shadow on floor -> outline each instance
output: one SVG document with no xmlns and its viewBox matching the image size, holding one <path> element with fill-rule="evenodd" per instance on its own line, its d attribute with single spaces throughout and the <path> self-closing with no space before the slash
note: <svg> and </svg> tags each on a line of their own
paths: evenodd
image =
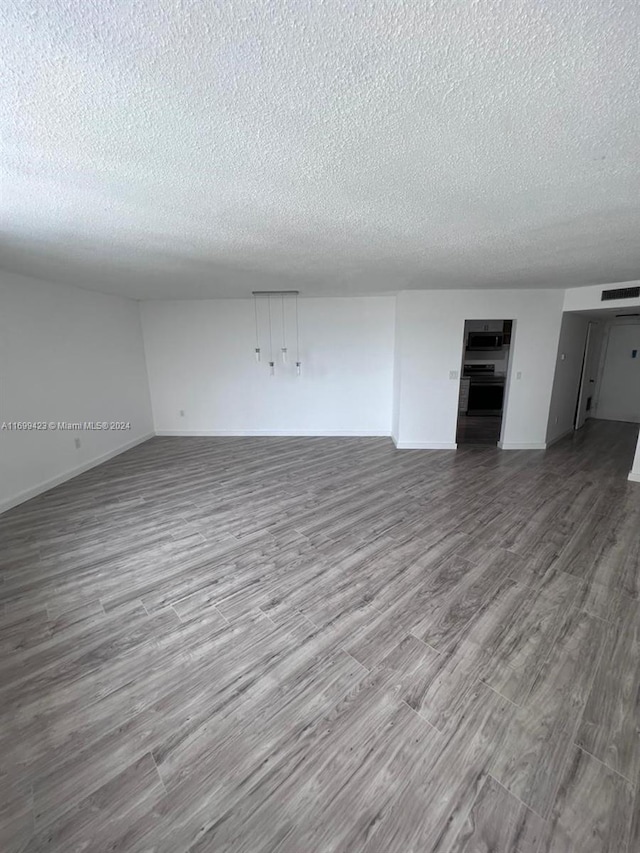
<svg viewBox="0 0 640 853">
<path fill-rule="evenodd" d="M 478 415 L 470 415 L 461 413 L 458 417 L 456 440 L 458 444 L 471 444 L 496 445 L 500 437 L 502 419 L 501 415 L 482 416 Z"/>
</svg>

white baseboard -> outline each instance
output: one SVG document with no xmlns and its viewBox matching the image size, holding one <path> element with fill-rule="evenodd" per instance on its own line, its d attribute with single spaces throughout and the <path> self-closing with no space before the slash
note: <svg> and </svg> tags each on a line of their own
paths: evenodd
<svg viewBox="0 0 640 853">
<path fill-rule="evenodd" d="M 93 459 L 24 491 L 0 503 L 0 514 L 65 482 L 148 440 L 156 434 L 152 432 L 131 441 Z"/>
<path fill-rule="evenodd" d="M 640 483 L 640 472 L 637 472 L 631 471 L 628 476 L 629 481 L 636 482 Z"/>
<path fill-rule="evenodd" d="M 408 450 L 412 449 L 431 450 L 457 450 L 457 443 L 449 443 L 427 442 L 423 443 L 407 442 L 400 442 L 394 441 L 395 445 L 398 450 Z"/>
<path fill-rule="evenodd" d="M 154 434 L 158 436 L 171 437 L 381 437 L 390 438 L 390 432 L 363 430 L 330 430 L 326 431 L 312 430 L 190 430 L 166 430 L 158 429 Z"/>
<path fill-rule="evenodd" d="M 498 442 L 498 447 L 503 450 L 546 450 L 547 447 L 546 443 L 520 443 Z"/>
</svg>

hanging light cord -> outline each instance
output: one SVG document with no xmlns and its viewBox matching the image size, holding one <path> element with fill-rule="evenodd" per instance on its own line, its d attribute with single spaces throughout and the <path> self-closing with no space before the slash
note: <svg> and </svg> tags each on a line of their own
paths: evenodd
<svg viewBox="0 0 640 853">
<path fill-rule="evenodd" d="M 285 315 L 285 309 L 284 296 L 281 296 L 282 325 L 282 350 L 286 352 L 287 347 L 286 346 L 286 338 Z"/>
<path fill-rule="evenodd" d="M 272 329 L 272 318 L 271 301 L 271 297 L 268 298 L 269 316 L 269 329 L 270 351 L 270 362 L 273 362 L 273 352 Z"/>
<path fill-rule="evenodd" d="M 253 297 L 254 305 L 255 324 L 256 344 L 255 348 L 258 352 L 260 348 L 259 345 L 259 333 L 258 320 L 257 297 L 255 296 Z"/>
<path fill-rule="evenodd" d="M 299 364 L 300 361 L 299 342 L 299 332 L 298 309 L 298 297 L 296 293 L 295 300 L 295 308 L 296 330 L 296 360 Z"/>
</svg>

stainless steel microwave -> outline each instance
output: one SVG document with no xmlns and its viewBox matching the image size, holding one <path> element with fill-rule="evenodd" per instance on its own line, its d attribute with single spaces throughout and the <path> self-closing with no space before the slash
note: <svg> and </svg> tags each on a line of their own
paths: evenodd
<svg viewBox="0 0 640 853">
<path fill-rule="evenodd" d="M 468 332 L 467 349 L 479 351 L 484 350 L 492 350 L 501 349 L 503 345 L 503 336 L 501 333 L 487 332 Z"/>
</svg>

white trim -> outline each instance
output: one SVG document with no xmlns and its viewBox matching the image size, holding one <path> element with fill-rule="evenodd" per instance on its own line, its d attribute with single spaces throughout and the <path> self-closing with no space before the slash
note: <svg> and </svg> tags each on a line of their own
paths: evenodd
<svg viewBox="0 0 640 853">
<path fill-rule="evenodd" d="M 498 447 L 503 450 L 546 450 L 547 447 L 546 443 L 520 443 L 498 442 Z"/>
<path fill-rule="evenodd" d="M 637 482 L 640 483 L 640 472 L 637 472 L 631 471 L 628 476 L 628 480 L 633 482 Z"/>
<path fill-rule="evenodd" d="M 150 439 L 156 434 L 152 432 L 131 441 L 76 467 L 26 490 L 0 503 L 0 514 L 41 494 L 69 480 Z"/>
<path fill-rule="evenodd" d="M 304 437 L 391 437 L 389 432 L 365 430 L 331 430 L 327 431 L 315 430 L 294 430 L 156 430 L 155 435 L 169 437 Z"/>
<path fill-rule="evenodd" d="M 395 445 L 398 450 L 410 450 L 414 449 L 427 450 L 457 450 L 457 443 L 439 442 L 400 442 L 394 441 Z"/>
</svg>

